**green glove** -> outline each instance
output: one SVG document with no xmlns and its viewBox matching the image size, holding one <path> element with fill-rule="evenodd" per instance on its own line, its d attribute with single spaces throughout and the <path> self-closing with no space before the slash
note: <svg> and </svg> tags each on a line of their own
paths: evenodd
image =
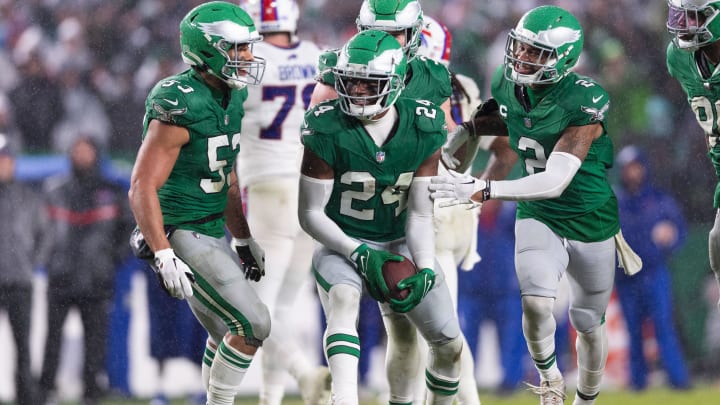
<svg viewBox="0 0 720 405">
<path fill-rule="evenodd" d="M 402 290 L 402 289 L 409 288 L 410 292 L 404 300 L 390 299 L 390 306 L 393 311 L 401 313 L 405 313 L 408 312 L 418 305 L 433 287 L 435 283 L 435 274 L 431 268 L 423 268 L 417 273 L 398 282 L 397 287 Z"/>
<path fill-rule="evenodd" d="M 355 263 L 360 274 L 366 282 L 366 286 L 372 298 L 379 302 L 385 302 L 385 297 L 389 296 L 389 290 L 382 274 L 382 267 L 384 263 L 389 260 L 396 261 L 402 261 L 403 257 L 385 251 L 372 249 L 365 244 L 361 244 L 350 256 Z"/>
</svg>

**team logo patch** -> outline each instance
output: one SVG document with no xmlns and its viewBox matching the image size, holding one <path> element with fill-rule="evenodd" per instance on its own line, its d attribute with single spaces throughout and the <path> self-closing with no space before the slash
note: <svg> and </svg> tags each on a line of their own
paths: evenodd
<svg viewBox="0 0 720 405">
<path fill-rule="evenodd" d="M 385 152 L 383 151 L 380 151 L 376 152 L 375 158 L 378 163 L 383 163 L 385 159 Z"/>
</svg>

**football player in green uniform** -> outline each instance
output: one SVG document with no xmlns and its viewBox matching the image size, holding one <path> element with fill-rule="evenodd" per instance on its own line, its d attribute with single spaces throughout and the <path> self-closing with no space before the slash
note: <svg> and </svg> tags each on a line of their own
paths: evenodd
<svg viewBox="0 0 720 405">
<path fill-rule="evenodd" d="M 307 111 L 302 131 L 304 151 L 300 184 L 299 217 L 302 227 L 322 245 L 314 252 L 313 267 L 321 300 L 327 319 L 324 347 L 332 375 L 332 402 L 337 405 L 358 405 L 357 379 L 359 354 L 359 339 L 356 325 L 363 286 L 379 302 L 393 350 L 387 360 L 391 404 L 408 404 L 413 400 L 415 375 L 418 365 L 416 332 L 420 332 L 431 347 L 425 378 L 428 389 L 428 404 L 451 405 L 458 389 L 462 343 L 459 326 L 443 274 L 434 257 L 433 206 L 428 189 L 430 177 L 436 174 L 442 146 L 447 134 L 444 115 L 431 101 L 400 98 L 407 69 L 406 58 L 398 41 L 384 31 L 366 30 L 357 34 L 342 48 L 333 71 L 339 98 L 321 103 Z M 391 297 L 380 268 L 388 260 L 401 261 L 402 257 L 390 252 L 396 252 L 412 259 L 419 271 L 398 284 L 399 289 L 409 288 L 407 298 Z"/>
<path fill-rule="evenodd" d="M 515 251 L 516 270 L 522 295 L 523 329 L 529 350 L 540 376 L 540 386 L 534 388 L 542 405 L 561 404 L 566 397 L 563 377 L 556 363 L 554 338 L 556 325 L 552 311 L 560 278 L 567 273 L 571 288 L 570 319 L 577 332 L 578 382 L 574 405 L 593 404 L 599 392 L 607 354 L 604 314 L 612 292 L 615 267 L 616 243 L 624 253 L 632 254 L 619 233 L 618 206 L 606 174 L 613 161 L 613 145 L 603 126 L 610 100 L 605 90 L 592 79 L 570 72 L 582 52 L 583 31 L 577 19 L 564 9 L 554 6 L 541 6 L 528 11 L 509 34 L 504 63 L 494 73 L 491 89 L 494 99 L 476 113 L 472 127 L 478 134 L 504 132 L 521 160 L 522 177 L 516 180 L 486 181 L 466 176 L 432 178 L 432 198 L 455 198 L 446 205 L 462 203 L 479 204 L 490 198 L 519 201 L 515 232 L 517 236 Z M 630 272 L 639 270 L 624 262 Z"/>
<path fill-rule="evenodd" d="M 667 48 L 667 67 L 671 76 L 678 80 L 686 94 L 689 103 L 700 126 L 707 136 L 708 156 L 711 160 L 717 176 L 720 180 L 720 129 L 719 125 L 720 109 L 720 75 L 717 67 L 720 63 L 720 1 L 694 0 L 668 0 L 669 12 L 666 28 L 673 37 Z M 712 229 L 709 233 L 709 256 L 710 266 L 720 286 L 720 211 L 718 209 Z M 714 208 L 720 208 L 720 182 L 718 182 L 714 194 Z"/>
<path fill-rule="evenodd" d="M 451 107 L 449 98 L 452 94 L 452 87 L 450 74 L 447 68 L 437 61 L 423 57 L 417 57 L 417 51 L 420 45 L 423 22 L 423 16 L 420 4 L 417 0 L 364 0 L 362 4 L 356 21 L 358 32 L 370 29 L 384 31 L 394 36 L 402 46 L 408 61 L 408 71 L 402 97 L 428 100 L 441 107 L 446 116 L 449 131 L 455 128 L 455 124 L 451 117 Z M 320 58 L 318 80 L 311 99 L 311 106 L 325 100 L 337 98 L 332 71 L 339 50 L 328 50 Z"/>
<path fill-rule="evenodd" d="M 259 281 L 264 272 L 264 253 L 253 239 L 242 211 L 239 188 L 232 168 L 238 151 L 244 102 L 247 96 L 246 85 L 260 83 L 264 70 L 264 60 L 252 57 L 252 43 L 262 40 L 250 16 L 237 5 L 220 1 L 205 3 L 191 10 L 180 23 L 180 40 L 183 60 L 192 68 L 159 81 L 146 98 L 143 139 L 131 177 L 130 202 L 139 229 L 154 259 L 153 267 L 166 291 L 174 297 L 187 300 L 192 310 L 209 335 L 202 364 L 202 372 L 209 405 L 231 404 L 256 351 L 270 332 L 270 317 L 267 308 L 258 298 L 249 281 Z M 225 226 L 233 236 L 232 248 L 225 238 Z"/>
</svg>

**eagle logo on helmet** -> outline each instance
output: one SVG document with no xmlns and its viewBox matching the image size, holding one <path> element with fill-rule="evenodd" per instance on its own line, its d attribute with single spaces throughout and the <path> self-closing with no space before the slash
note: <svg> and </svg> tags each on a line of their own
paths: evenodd
<svg viewBox="0 0 720 405">
<path fill-rule="evenodd" d="M 225 41 L 232 43 L 246 42 L 248 38 L 259 37 L 256 31 L 250 31 L 249 27 L 241 25 L 231 21 L 223 20 L 223 21 L 200 23 L 199 26 L 203 33 L 210 36 L 218 36 L 224 38 Z M 212 39 L 208 38 L 209 42 Z"/>
</svg>

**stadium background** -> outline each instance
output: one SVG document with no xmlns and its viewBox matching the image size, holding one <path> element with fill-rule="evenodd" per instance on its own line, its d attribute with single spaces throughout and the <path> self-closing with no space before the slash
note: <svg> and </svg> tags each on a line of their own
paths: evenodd
<svg viewBox="0 0 720 405">
<path fill-rule="evenodd" d="M 667 75 L 664 62 L 665 48 L 669 39 L 665 30 L 666 3 L 658 0 L 610 0 L 599 2 L 516 0 L 422 0 L 424 12 L 447 24 L 453 34 L 452 69 L 476 79 L 486 97 L 489 73 L 501 60 L 507 31 L 525 11 L 539 4 L 556 4 L 573 11 L 584 25 L 586 40 L 578 71 L 596 77 L 608 90 L 614 103 L 608 125 L 617 149 L 632 142 L 646 148 L 654 166 L 655 182 L 672 193 L 681 203 L 691 227 L 689 242 L 675 259 L 672 266 L 679 331 L 695 382 L 712 383 L 720 374 L 720 319 L 716 311 L 710 311 L 716 290 L 706 287 L 710 275 L 706 255 L 706 235 L 714 214 L 710 203 L 716 179 L 705 155 L 704 139 L 678 85 Z M 184 13 L 200 1 L 176 0 L 0 0 L 0 94 L 8 106 L 0 102 L 0 108 L 12 110 L 13 99 L 8 96 L 22 78 L 19 65 L 27 53 L 41 51 L 48 67 L 48 76 L 61 80 L 65 72 L 74 71 L 82 76 L 81 84 L 100 107 L 100 114 L 88 111 L 82 122 L 70 120 L 64 129 L 36 135 L 44 144 L 39 145 L 27 136 L 18 165 L 18 175 L 28 182 L 39 182 L 48 175 L 66 170 L 63 136 L 73 132 L 89 133 L 99 139 L 105 148 L 108 170 L 120 179 L 126 180 L 140 139 L 142 103 L 148 89 L 163 72 L 182 70 L 177 43 L 177 24 Z M 141 396 L 151 395 L 157 382 L 156 367 L 148 355 L 147 317 L 144 296 L 145 277 L 131 259 L 119 270 L 110 341 L 109 378 L 117 392 Z M 354 20 L 361 1 L 301 0 L 300 37 L 314 40 L 324 48 L 337 47 L 355 32 Z M 65 398 L 77 397 L 81 325 L 74 316 L 66 326 L 63 362 L 59 385 Z M 5 314 L 0 314 L 0 402 L 12 396 L 13 345 Z M 44 274 L 38 269 L 31 359 L 35 373 L 39 371 L 44 335 Z M 308 347 L 318 346 L 317 308 L 310 283 L 298 308 L 301 331 Z M 621 318 L 611 317 L 616 324 L 611 339 L 613 346 L 607 384 L 619 387 L 624 385 L 624 333 Z M 486 345 L 478 356 L 480 384 L 492 385 L 499 372 L 493 363 L 492 345 Z M 199 382 L 194 365 L 179 362 L 171 367 L 169 381 L 188 381 L 180 386 L 194 389 Z M 250 395 L 257 385 L 257 369 L 250 374 L 244 388 Z M 653 342 L 648 340 L 648 353 L 653 354 Z M 609 316 L 618 308 L 611 305 Z"/>
</svg>

